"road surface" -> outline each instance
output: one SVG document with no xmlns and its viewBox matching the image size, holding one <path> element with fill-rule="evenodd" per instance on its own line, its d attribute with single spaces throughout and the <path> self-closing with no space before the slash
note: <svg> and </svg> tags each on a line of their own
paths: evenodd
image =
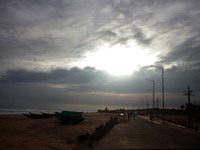
<svg viewBox="0 0 200 150">
<path fill-rule="evenodd" d="M 144 119 L 137 117 L 136 120 L 127 121 L 124 123 L 120 123 L 117 125 L 107 134 L 101 139 L 98 142 L 93 148 L 95 150 L 119 150 L 124 149 L 122 150 L 135 149 L 200 149 L 200 135 L 187 130 L 188 129 L 182 129 L 177 127 L 173 127 L 165 124 L 156 124 Z"/>
</svg>

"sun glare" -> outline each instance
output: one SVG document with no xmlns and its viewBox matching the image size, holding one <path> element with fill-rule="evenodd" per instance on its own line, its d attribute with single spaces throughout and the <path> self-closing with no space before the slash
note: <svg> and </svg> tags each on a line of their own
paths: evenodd
<svg viewBox="0 0 200 150">
<path fill-rule="evenodd" d="M 155 62 L 155 57 L 151 56 L 148 55 L 147 52 L 141 49 L 139 49 L 139 47 L 130 48 L 124 47 L 120 45 L 116 45 L 112 47 L 108 46 L 110 45 L 105 45 L 101 47 L 100 47 L 98 51 L 94 52 L 87 53 L 86 56 L 85 66 L 93 66 L 98 69 L 107 71 L 108 72 L 113 75 L 129 75 L 131 74 L 139 68 L 139 67 L 147 65 L 152 64 Z"/>
</svg>

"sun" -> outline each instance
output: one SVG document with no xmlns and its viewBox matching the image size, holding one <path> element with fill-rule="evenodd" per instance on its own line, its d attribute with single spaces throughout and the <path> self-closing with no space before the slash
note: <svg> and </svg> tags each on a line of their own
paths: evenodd
<svg viewBox="0 0 200 150">
<path fill-rule="evenodd" d="M 152 64 L 155 62 L 155 57 L 153 56 L 148 55 L 147 51 L 143 50 L 140 48 L 135 46 L 134 48 L 126 47 L 119 45 L 112 46 L 112 47 L 108 45 L 103 45 L 98 50 L 94 52 L 89 52 L 85 54 L 86 58 L 85 63 L 84 61 L 85 66 L 92 66 L 96 68 L 97 69 L 106 71 L 113 75 L 129 75 L 131 74 L 139 68 L 139 67 Z"/>
</svg>

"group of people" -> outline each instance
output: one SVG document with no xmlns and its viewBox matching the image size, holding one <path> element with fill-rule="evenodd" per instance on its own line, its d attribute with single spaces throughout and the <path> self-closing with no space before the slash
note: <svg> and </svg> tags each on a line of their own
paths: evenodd
<svg viewBox="0 0 200 150">
<path fill-rule="evenodd" d="M 131 112 L 133 111 L 126 113 L 124 110 L 123 115 L 123 120 L 125 120 L 127 114 L 128 118 L 129 121 L 131 118 L 132 116 L 135 121 L 136 113 Z"/>
<path fill-rule="evenodd" d="M 131 119 L 131 117 L 135 120 L 137 113 L 131 111 L 125 112 L 124 110 L 123 115 L 123 120 L 125 120 L 127 115 L 129 121 Z M 153 120 L 153 114 L 151 111 L 149 117 L 151 118 L 149 118 L 152 122 Z M 140 115 L 141 115 L 141 114 L 140 113 Z"/>
</svg>

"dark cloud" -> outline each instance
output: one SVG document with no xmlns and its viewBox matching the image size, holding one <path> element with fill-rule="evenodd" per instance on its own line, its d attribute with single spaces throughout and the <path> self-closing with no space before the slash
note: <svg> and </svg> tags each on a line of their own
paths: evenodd
<svg viewBox="0 0 200 150">
<path fill-rule="evenodd" d="M 40 84 L 32 84 L 24 83 L 26 84 L 20 83 L 22 84 L 1 84 L 0 89 L 0 100 L 1 98 L 0 104 L 1 108 L 18 108 L 25 109 L 29 108 L 36 109 L 49 110 L 53 109 L 58 110 L 65 110 L 90 111 L 97 111 L 97 109 L 102 108 L 114 106 L 119 108 L 121 106 L 123 107 L 128 105 L 128 104 L 133 106 L 137 104 L 137 101 L 133 101 L 134 96 L 118 95 L 113 93 L 95 92 L 89 93 L 91 92 L 68 92 L 65 90 L 57 88 L 53 88 L 46 86 L 48 85 Z"/>
<path fill-rule="evenodd" d="M 0 34 L 1 56 L 0 54 L 1 62 L 1 66 L 12 69 L 15 68 L 23 68 L 27 69 L 25 62 L 30 62 L 29 68 L 35 68 L 36 60 L 38 63 L 46 61 L 58 62 L 57 59 L 64 61 L 68 63 L 77 59 L 81 59 L 86 50 L 88 50 L 89 46 L 85 47 L 74 48 L 75 46 L 80 45 L 80 43 L 84 42 L 85 38 L 91 31 L 90 24 L 86 21 L 89 21 L 93 14 L 93 7 L 91 8 L 88 6 L 91 5 L 95 6 L 95 2 L 93 3 L 88 1 L 88 3 L 80 3 L 72 1 L 52 1 L 46 2 L 24 1 L 1 1 L 1 12 L 0 27 L 1 29 Z M 17 61 L 19 63 L 12 63 Z M 10 61 L 12 65 L 8 63 Z M 83 19 L 81 19 L 81 15 Z M 41 68 L 45 66 L 41 66 Z M 50 68 L 51 66 L 47 67 Z"/>
<path fill-rule="evenodd" d="M 121 29 L 119 33 L 118 32 L 118 36 L 115 36 L 115 42 L 114 40 L 113 45 L 117 44 L 121 44 L 125 46 L 127 46 L 128 42 L 134 40 L 139 44 L 137 45 L 146 46 L 150 46 L 150 45 L 153 41 L 153 37 L 149 38 L 148 38 L 146 34 L 142 29 L 135 25 L 133 25 L 129 28 Z"/>
<path fill-rule="evenodd" d="M 83 68 L 85 69 L 80 69 L 76 67 L 69 69 L 57 69 L 47 72 L 28 71 L 26 70 L 11 70 L 6 73 L 6 75 L 3 75 L 0 81 L 2 82 L 19 83 L 35 83 L 39 82 L 50 83 L 58 83 L 56 84 L 62 83 L 60 84 L 69 83 L 79 84 L 84 83 L 89 83 L 95 81 L 98 76 L 95 76 L 99 73 L 93 68 L 89 67 Z"/>
<path fill-rule="evenodd" d="M 108 104 L 117 105 L 129 104 L 136 105 L 141 96 L 147 95 L 151 100 L 152 87 L 152 83 L 144 80 L 147 79 L 155 80 L 155 90 L 157 96 L 161 97 L 161 72 L 158 70 L 153 70 L 150 68 L 145 67 L 136 72 L 131 76 L 122 76 L 118 77 L 112 76 L 103 71 L 100 71 L 90 67 L 87 67 L 82 69 L 78 68 L 66 69 L 61 68 L 46 72 L 42 72 L 22 70 L 9 70 L 0 80 L 0 92 L 1 106 L 13 106 L 28 107 L 32 106 L 37 108 L 47 106 L 47 102 L 49 108 L 63 104 L 98 105 Z M 188 83 L 197 96 L 196 100 L 198 101 L 198 95 L 200 92 L 200 70 L 184 71 L 176 67 L 172 69 L 166 69 L 164 74 L 165 78 L 165 95 L 168 106 L 181 104 L 182 101 L 177 101 L 177 97 L 181 100 L 185 99 L 182 95 L 182 91 L 186 90 Z M 174 96 L 175 102 L 172 101 Z"/>
<path fill-rule="evenodd" d="M 115 39 L 117 36 L 117 34 L 111 31 L 104 31 L 100 33 L 100 38 L 105 39 L 103 40 L 107 41 L 110 40 L 108 41 Z"/>
<path fill-rule="evenodd" d="M 112 76 L 109 74 L 103 71 L 99 71 L 94 68 L 88 67 L 87 67 L 83 69 L 78 68 L 74 67 L 76 68 L 68 69 L 59 69 L 53 70 L 49 72 L 39 72 L 35 71 L 19 70 L 11 70 L 1 77 L 0 82 L 3 83 L 30 83 L 37 84 L 35 83 L 62 84 L 67 84 L 72 85 L 65 89 L 67 90 L 82 91 L 91 91 L 110 92 L 123 93 L 123 92 L 127 93 L 137 91 L 139 90 L 133 86 L 138 84 L 136 80 L 135 82 L 131 76 L 117 77 Z M 137 78 L 140 80 L 143 80 L 143 78 L 141 79 Z"/>
<path fill-rule="evenodd" d="M 199 19 L 200 9 L 200 2 L 197 0 L 170 1 L 162 0 L 157 1 L 153 0 L 118 1 L 112 0 L 88 0 L 84 1 L 62 0 L 37 1 L 33 0 L 22 0 L 18 1 L 8 0 L 0 0 L 0 7 L 0 83 L 0 107 L 5 106 L 33 106 L 46 105 L 49 101 L 53 105 L 68 103 L 75 104 L 108 104 L 116 100 L 116 103 L 123 104 L 123 99 L 127 104 L 131 104 L 132 99 L 138 100 L 138 97 L 127 96 L 133 94 L 144 94 L 151 93 L 152 89 L 152 83 L 145 81 L 145 78 L 155 80 L 157 93 L 160 94 L 161 90 L 161 73 L 159 69 L 155 69 L 142 66 L 131 75 L 117 76 L 113 76 L 102 70 L 86 66 L 94 66 L 91 64 L 76 66 L 77 62 L 83 62 L 88 59 L 86 55 L 101 50 L 101 46 L 109 44 L 110 48 L 120 44 L 121 48 L 135 48 L 142 51 L 148 51 L 149 56 L 144 58 L 155 56 L 155 60 L 154 65 L 163 66 L 165 70 L 165 82 L 166 98 L 170 104 L 178 104 L 177 100 L 174 96 L 186 88 L 189 83 L 196 94 L 200 92 L 199 75 L 200 63 L 199 59 L 200 55 L 199 32 L 200 23 Z M 125 96 L 119 97 L 120 94 Z"/>
<path fill-rule="evenodd" d="M 63 68 L 53 70 L 48 72 L 42 72 L 22 70 L 11 70 L 1 77 L 0 82 L 5 84 L 8 83 L 25 83 L 34 84 L 41 83 L 58 85 L 59 84 L 64 86 L 62 87 L 69 91 L 84 92 L 84 91 L 89 92 L 94 92 L 92 91 L 101 92 L 127 93 L 137 93 L 139 92 L 144 93 L 149 91 L 145 88 L 149 85 L 145 79 L 155 80 L 158 92 L 161 92 L 161 72 L 155 71 L 153 72 L 147 68 L 143 68 L 136 72 L 131 76 L 122 76 L 116 77 L 109 74 L 103 71 L 96 70 L 95 68 L 87 67 L 83 69 L 77 68 L 76 67 L 69 69 L 61 69 Z M 191 84 L 200 85 L 200 77 L 199 79 L 200 71 L 198 70 L 183 70 L 177 67 L 165 70 L 165 78 L 167 87 L 165 92 L 173 92 L 174 83 L 176 83 L 175 85 L 181 89 L 184 85 Z M 63 85 L 68 85 L 66 87 Z"/>
<path fill-rule="evenodd" d="M 200 47 L 199 40 L 197 40 L 197 37 L 193 37 L 186 39 L 186 40 L 173 48 L 171 49 L 173 50 L 166 55 L 167 56 L 161 57 L 161 62 L 159 63 L 168 64 L 172 64 L 176 63 L 181 66 L 180 67 L 180 68 L 185 69 L 190 69 L 194 68 L 199 67 L 199 63 L 200 51 L 199 52 Z"/>
<path fill-rule="evenodd" d="M 140 28 L 136 27 L 133 29 L 134 35 L 133 34 L 134 40 L 135 38 L 137 42 L 142 45 L 149 46 L 151 43 L 153 39 L 149 38 L 146 37 L 145 34 Z"/>
</svg>

